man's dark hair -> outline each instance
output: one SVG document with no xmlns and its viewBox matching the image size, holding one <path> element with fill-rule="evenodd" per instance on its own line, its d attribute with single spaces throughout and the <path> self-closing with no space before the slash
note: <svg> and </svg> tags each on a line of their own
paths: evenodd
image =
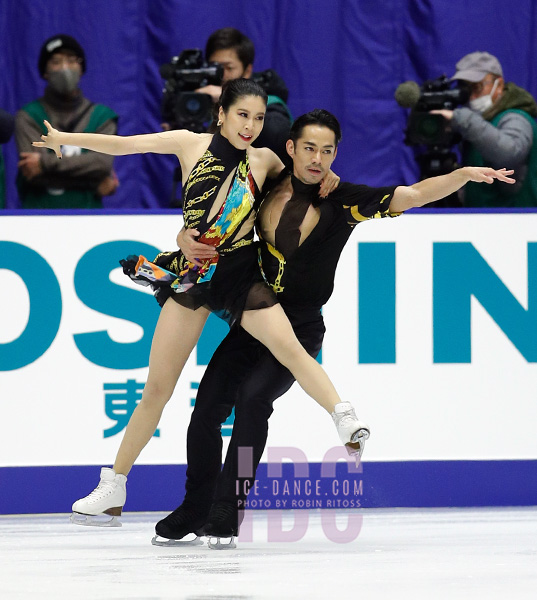
<svg viewBox="0 0 537 600">
<path fill-rule="evenodd" d="M 205 50 L 205 57 L 207 61 L 216 51 L 221 50 L 234 49 L 244 69 L 254 63 L 255 51 L 254 46 L 251 40 L 241 32 L 235 28 L 227 27 L 218 30 L 212 33 L 208 39 Z"/>
<path fill-rule="evenodd" d="M 340 124 L 335 116 L 329 112 L 323 109 L 315 109 L 302 115 L 295 120 L 291 127 L 290 134 L 290 138 L 295 146 L 302 133 L 303 129 L 309 125 L 317 125 L 326 127 L 335 133 L 335 145 L 338 145 L 342 137 Z"/>
</svg>

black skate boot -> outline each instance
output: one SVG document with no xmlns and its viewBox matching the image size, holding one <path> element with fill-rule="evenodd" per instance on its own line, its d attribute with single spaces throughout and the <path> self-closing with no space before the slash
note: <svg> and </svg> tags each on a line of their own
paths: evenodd
<svg viewBox="0 0 537 600">
<path fill-rule="evenodd" d="M 233 538 L 238 535 L 239 525 L 239 511 L 235 502 L 218 501 L 214 503 L 207 518 L 205 526 L 203 528 L 203 533 L 208 539 L 208 544 L 209 548 L 218 550 L 231 549 L 237 548 Z M 225 543 L 220 542 L 222 538 L 230 540 Z"/>
<path fill-rule="evenodd" d="M 156 534 L 152 539 L 152 544 L 159 546 L 169 546 L 202 545 L 203 541 L 199 537 L 203 535 L 202 528 L 207 519 L 208 510 L 204 510 L 190 502 L 184 502 L 180 506 L 167 516 L 156 524 L 155 529 Z M 194 539 L 184 540 L 184 538 L 190 534 L 194 535 Z"/>
</svg>

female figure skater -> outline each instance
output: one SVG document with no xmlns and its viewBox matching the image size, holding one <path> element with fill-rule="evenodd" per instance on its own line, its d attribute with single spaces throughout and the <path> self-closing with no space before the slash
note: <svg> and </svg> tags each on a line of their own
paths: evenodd
<svg viewBox="0 0 537 600">
<path fill-rule="evenodd" d="M 152 286 L 162 308 L 152 341 L 147 382 L 140 402 L 131 416 L 112 469 L 102 467 L 100 484 L 92 493 L 74 503 L 71 520 L 80 524 L 96 524 L 91 517 L 105 513 L 114 517 L 106 524 L 115 525 L 126 499 L 126 480 L 131 467 L 153 434 L 185 364 L 197 341 L 211 310 L 231 322 L 236 322 L 271 351 L 278 361 L 288 368 L 303 389 L 332 415 L 341 439 L 351 454 L 360 455 L 369 433 L 368 426 L 358 420 L 350 404 L 342 401 L 322 367 L 304 350 L 270 287 L 263 280 L 257 264 L 257 253 L 253 240 L 253 227 L 259 192 L 266 178 L 276 177 L 283 168 L 283 163 L 270 149 L 250 146 L 261 133 L 266 106 L 266 92 L 251 80 L 237 79 L 227 83 L 223 90 L 218 115 L 219 130 L 214 134 L 199 134 L 184 130 L 123 137 L 110 135 L 58 132 L 45 121 L 48 131 L 35 146 L 51 148 L 61 159 L 61 144 L 69 144 L 112 155 L 122 155 L 150 152 L 177 155 L 185 175 L 183 209 L 185 227 L 200 231 L 199 241 L 213 245 L 218 253 L 214 258 L 197 264 L 190 262 L 180 252 L 160 254 L 152 264 L 139 256 L 122 262 L 125 272 L 137 282 Z"/>
</svg>

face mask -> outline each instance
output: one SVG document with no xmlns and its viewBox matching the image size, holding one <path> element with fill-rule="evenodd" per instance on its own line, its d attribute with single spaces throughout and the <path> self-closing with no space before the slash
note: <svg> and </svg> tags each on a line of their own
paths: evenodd
<svg viewBox="0 0 537 600">
<path fill-rule="evenodd" d="M 469 106 L 472 110 L 482 114 L 492 106 L 493 102 L 492 97 L 497 87 L 499 80 L 500 79 L 496 79 L 493 85 L 491 92 L 487 95 L 482 96 L 469 101 Z"/>
<path fill-rule="evenodd" d="M 63 95 L 68 95 L 77 89 L 80 78 L 80 73 L 74 70 L 68 69 L 62 69 L 62 70 L 49 73 L 48 78 L 49 85 L 56 93 Z"/>
</svg>

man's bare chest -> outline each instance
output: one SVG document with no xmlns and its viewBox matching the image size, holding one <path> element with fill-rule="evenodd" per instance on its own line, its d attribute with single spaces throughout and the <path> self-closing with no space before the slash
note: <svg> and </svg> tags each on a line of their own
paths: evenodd
<svg viewBox="0 0 537 600">
<path fill-rule="evenodd" d="M 298 229 L 300 236 L 299 246 L 309 236 L 319 221 L 320 215 L 319 208 L 312 206 L 308 200 L 294 198 L 290 182 L 288 185 L 278 188 L 268 195 L 261 205 L 258 218 L 258 228 L 260 236 L 266 241 L 277 248 L 276 241 L 280 233 L 285 236 L 285 232 Z"/>
</svg>

